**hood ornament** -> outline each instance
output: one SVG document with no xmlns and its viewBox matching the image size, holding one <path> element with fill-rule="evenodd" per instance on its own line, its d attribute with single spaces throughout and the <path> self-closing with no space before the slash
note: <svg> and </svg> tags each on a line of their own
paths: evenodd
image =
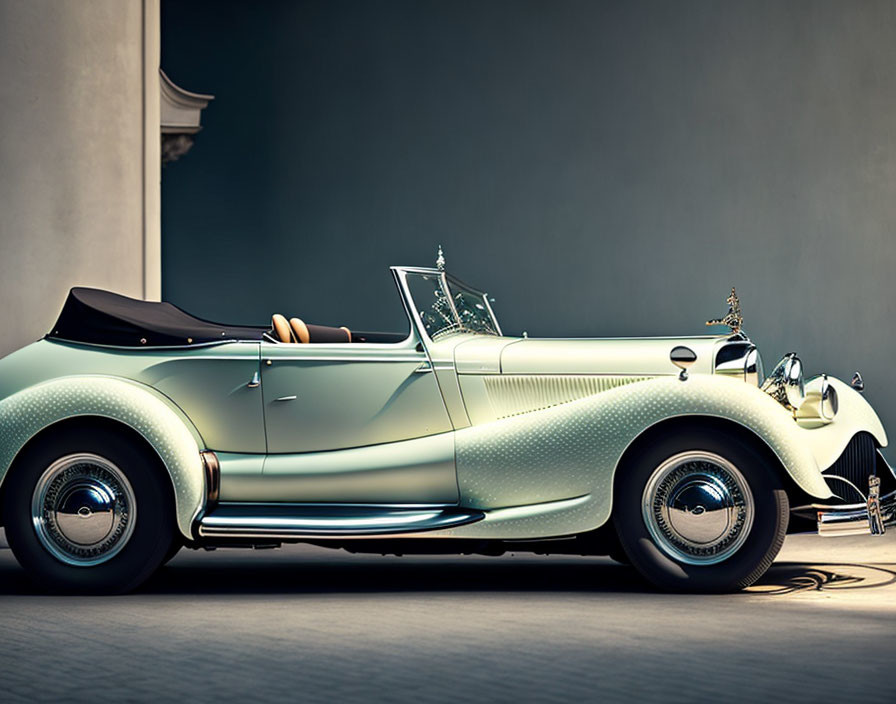
<svg viewBox="0 0 896 704">
<path fill-rule="evenodd" d="M 729 306 L 728 312 L 723 318 L 710 320 L 706 322 L 706 326 L 721 325 L 728 325 L 731 329 L 732 333 L 737 333 L 741 331 L 743 324 L 740 303 L 735 291 L 735 287 L 732 286 L 731 293 L 727 299 Z"/>
<path fill-rule="evenodd" d="M 436 268 L 440 271 L 445 271 L 445 260 L 442 248 L 439 244 L 437 255 L 436 264 Z"/>
</svg>

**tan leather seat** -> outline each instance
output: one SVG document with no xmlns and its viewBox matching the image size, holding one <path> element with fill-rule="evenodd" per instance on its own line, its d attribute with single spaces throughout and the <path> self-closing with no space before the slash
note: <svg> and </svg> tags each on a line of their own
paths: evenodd
<svg viewBox="0 0 896 704">
<path fill-rule="evenodd" d="M 272 317 L 272 334 L 280 343 L 296 343 L 307 344 L 313 342 L 352 342 L 352 333 L 347 327 L 331 327 L 315 325 L 309 325 L 297 317 L 288 320 L 282 315 L 276 312 Z"/>
<path fill-rule="evenodd" d="M 278 313 L 272 314 L 272 330 L 281 343 L 289 343 L 295 341 L 289 324 L 284 316 Z"/>
<path fill-rule="evenodd" d="M 301 343 L 322 342 L 351 342 L 352 338 L 351 331 L 346 327 L 333 328 L 325 326 L 309 325 L 297 317 L 292 317 L 289 322 L 292 332 L 296 340 Z M 341 335 L 336 331 L 344 331 L 345 335 L 345 339 L 340 339 Z"/>
<path fill-rule="evenodd" d="M 289 322 L 292 332 L 298 342 L 306 344 L 310 343 L 310 334 L 307 326 L 302 320 L 296 317 L 292 317 Z"/>
</svg>

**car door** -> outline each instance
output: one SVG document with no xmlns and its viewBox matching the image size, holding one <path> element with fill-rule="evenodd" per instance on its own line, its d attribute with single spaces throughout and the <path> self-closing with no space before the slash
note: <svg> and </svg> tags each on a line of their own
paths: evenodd
<svg viewBox="0 0 896 704">
<path fill-rule="evenodd" d="M 452 428 L 426 353 L 407 347 L 389 349 L 392 345 L 336 344 L 278 344 L 264 342 L 262 346 L 262 381 L 268 454 L 328 451 L 387 443 L 427 436 L 448 431 Z"/>
<path fill-rule="evenodd" d="M 261 375 L 268 457 L 264 469 L 265 497 L 283 501 L 355 502 L 455 502 L 457 497 L 452 428 L 435 376 L 425 352 L 411 340 L 397 344 L 332 343 L 324 344 L 289 344 L 262 342 Z"/>
<path fill-rule="evenodd" d="M 136 379 L 152 386 L 173 400 L 193 422 L 209 449 L 230 453 L 264 453 L 266 448 L 261 390 L 258 383 L 259 367 L 259 343 L 245 341 L 156 352 Z"/>
</svg>

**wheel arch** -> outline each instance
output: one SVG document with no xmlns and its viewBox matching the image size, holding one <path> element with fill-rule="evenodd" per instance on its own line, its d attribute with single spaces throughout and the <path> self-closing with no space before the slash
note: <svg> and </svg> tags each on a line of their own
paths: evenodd
<svg viewBox="0 0 896 704">
<path fill-rule="evenodd" d="M 709 415 L 684 415 L 667 418 L 657 422 L 645 429 L 632 440 L 621 455 L 614 470 L 613 483 L 614 494 L 621 475 L 629 464 L 634 461 L 641 450 L 663 435 L 681 430 L 703 429 L 712 432 L 722 432 L 735 436 L 758 452 L 766 463 L 780 479 L 785 490 L 790 497 L 807 495 L 805 490 L 798 485 L 781 458 L 763 437 L 759 433 L 743 424 L 729 418 Z"/>
<path fill-rule="evenodd" d="M 32 449 L 49 440 L 54 436 L 73 429 L 102 430 L 117 434 L 140 446 L 163 478 L 167 497 L 173 504 L 175 500 L 173 481 L 159 453 L 143 435 L 131 426 L 117 419 L 96 415 L 81 415 L 62 419 L 43 428 L 34 435 L 21 447 L 9 466 L 5 476 L 10 476 L 17 471 L 17 467 Z M 0 486 L 0 509 L 3 505 L 6 483 L 5 480 Z M 3 525 L 3 517 L 0 511 L 0 525 Z"/>
<path fill-rule="evenodd" d="M 0 402 L 0 496 L 5 484 L 4 479 L 24 450 L 67 423 L 85 423 L 102 424 L 128 434 L 153 452 L 153 460 L 158 459 L 169 478 L 179 533 L 191 540 L 193 523 L 205 504 L 206 490 L 206 477 L 200 453 L 204 446 L 201 437 L 185 414 L 169 399 L 146 385 L 116 377 L 85 376 L 60 378 L 24 389 Z"/>
<path fill-rule="evenodd" d="M 824 438 L 824 430 L 802 430 L 788 410 L 760 389 L 730 377 L 693 374 L 684 383 L 676 376 L 665 376 L 627 384 L 577 400 L 455 431 L 455 446 L 459 488 L 465 504 L 490 511 L 485 520 L 462 531 L 464 537 L 503 537 L 515 539 L 576 534 L 600 527 L 611 518 L 614 500 L 614 480 L 623 457 L 664 423 L 688 422 L 729 423 L 726 428 L 750 433 L 774 453 L 776 462 L 787 471 L 786 487 L 791 480 L 813 498 L 826 499 L 832 496 L 819 467 L 815 451 Z M 524 515 L 503 508 L 522 506 L 533 507 Z M 837 439 L 843 431 L 832 428 Z M 460 536 L 461 528 L 451 534 Z"/>
</svg>

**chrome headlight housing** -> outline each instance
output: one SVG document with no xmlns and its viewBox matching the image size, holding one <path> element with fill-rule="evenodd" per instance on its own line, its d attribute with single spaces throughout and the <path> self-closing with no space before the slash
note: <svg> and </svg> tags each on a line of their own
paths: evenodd
<svg viewBox="0 0 896 704">
<path fill-rule="evenodd" d="M 720 347 L 716 355 L 714 367 L 714 373 L 729 376 L 739 377 L 748 383 L 758 386 L 763 380 L 762 360 L 758 350 L 749 340 L 742 337 L 727 342 Z"/>
<path fill-rule="evenodd" d="M 764 373 L 761 356 L 757 348 L 753 346 L 746 356 L 744 364 L 744 380 L 754 386 L 758 386 L 764 382 Z"/>
<path fill-rule="evenodd" d="M 805 397 L 805 389 L 801 359 L 794 353 L 787 353 L 778 363 L 761 386 L 762 390 L 769 394 L 785 407 L 795 412 L 803 404 Z"/>
<path fill-rule="evenodd" d="M 839 401 L 836 389 L 829 381 L 826 373 L 809 380 L 806 385 L 805 400 L 796 412 L 796 417 L 799 422 L 806 427 L 815 427 L 829 423 L 835 419 L 839 406 Z"/>
</svg>

